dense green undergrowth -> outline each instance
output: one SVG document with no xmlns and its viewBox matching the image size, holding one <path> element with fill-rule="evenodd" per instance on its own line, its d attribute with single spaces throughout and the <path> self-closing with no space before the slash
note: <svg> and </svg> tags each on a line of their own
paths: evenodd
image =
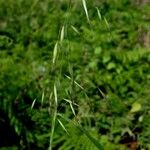
<svg viewBox="0 0 150 150">
<path fill-rule="evenodd" d="M 150 17 L 150 5 L 144 1 L 138 2 L 139 1 L 132 2 L 128 0 L 121 1 L 111 0 L 104 1 L 80 0 L 73 1 L 61 0 L 57 1 L 51 0 L 45 0 L 41 1 L 35 0 L 7 0 L 9 1 L 0 0 L 0 7 L 0 100 L 0 149 L 9 149 L 14 150 L 19 149 L 36 150 L 46 149 L 73 150 L 95 150 L 99 149 L 110 150 L 125 150 L 134 148 L 146 150 L 150 148 L 150 102 L 150 33 L 149 29 Z"/>
</svg>

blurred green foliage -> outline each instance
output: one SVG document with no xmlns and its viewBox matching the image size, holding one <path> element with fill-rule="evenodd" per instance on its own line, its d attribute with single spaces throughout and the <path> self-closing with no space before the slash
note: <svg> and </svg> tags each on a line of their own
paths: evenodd
<svg viewBox="0 0 150 150">
<path fill-rule="evenodd" d="M 105 150 L 123 150 L 130 149 L 134 144 L 140 149 L 150 149 L 150 110 L 150 91 L 150 32 L 149 28 L 150 18 L 150 5 L 143 0 L 139 4 L 138 1 L 123 0 L 125 1 L 110 0 L 94 1 L 90 0 L 86 1 L 89 18 L 90 22 L 88 22 L 81 0 L 72 1 L 62 0 L 57 1 L 51 0 L 45 0 L 41 1 L 35 0 L 6 0 L 1 0 L 0 3 L 0 97 L 0 145 L 1 149 L 9 149 L 13 150 L 18 149 L 39 150 L 48 148 L 50 139 L 54 109 L 54 103 L 55 95 L 53 91 L 54 84 L 56 83 L 58 104 L 57 112 L 72 120 L 77 120 L 97 141 L 103 145 Z M 84 133 L 79 130 L 71 123 L 58 116 L 56 121 L 52 148 L 62 150 L 80 149 L 91 150 L 97 149 Z M 57 51 L 56 62 L 52 63 L 54 56 L 53 51 L 57 41 Z"/>
</svg>

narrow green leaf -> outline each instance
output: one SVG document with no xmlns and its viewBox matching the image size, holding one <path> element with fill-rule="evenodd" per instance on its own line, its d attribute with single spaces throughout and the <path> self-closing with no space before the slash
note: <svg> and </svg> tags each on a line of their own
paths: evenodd
<svg viewBox="0 0 150 150">
<path fill-rule="evenodd" d="M 58 101 L 57 98 L 57 91 L 55 83 L 54 86 L 54 94 L 56 107 L 58 102 L 56 101 Z"/>
<path fill-rule="evenodd" d="M 106 25 L 109 30 L 110 28 L 109 24 L 106 18 L 104 16 L 104 20 Z"/>
<path fill-rule="evenodd" d="M 59 119 L 57 119 L 59 123 L 65 132 L 69 135 L 68 131 L 67 130 L 63 124 Z"/>
<path fill-rule="evenodd" d="M 53 62 L 52 60 L 53 64 L 54 64 L 56 60 L 58 48 L 58 43 L 57 41 L 54 47 L 53 54 Z"/>
<path fill-rule="evenodd" d="M 36 100 L 36 99 L 34 99 L 31 106 L 31 108 L 32 110 L 35 104 Z"/>
<path fill-rule="evenodd" d="M 80 34 L 76 27 L 72 26 L 70 27 L 78 34 Z"/>
<path fill-rule="evenodd" d="M 65 29 L 64 25 L 61 30 L 60 37 L 60 38 L 61 43 L 64 39 L 64 35 Z"/>
<path fill-rule="evenodd" d="M 41 106 L 43 106 L 44 99 L 45 95 L 43 90 L 41 101 Z"/>
<path fill-rule="evenodd" d="M 77 86 L 83 90 L 84 90 L 84 89 L 80 84 L 75 81 L 74 82 Z M 72 80 L 71 77 L 67 76 L 69 75 L 64 75 L 70 80 Z"/>
<path fill-rule="evenodd" d="M 100 22 L 102 19 L 102 17 L 100 12 L 97 6 L 96 8 L 97 12 Z"/>
<path fill-rule="evenodd" d="M 87 8 L 86 1 L 84 0 L 82 0 L 82 2 L 84 9 L 88 22 L 90 22 L 90 21 Z"/>
</svg>

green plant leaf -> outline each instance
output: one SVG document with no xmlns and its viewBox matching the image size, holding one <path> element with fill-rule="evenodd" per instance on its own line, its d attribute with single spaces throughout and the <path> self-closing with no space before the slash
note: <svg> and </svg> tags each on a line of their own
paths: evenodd
<svg viewBox="0 0 150 150">
<path fill-rule="evenodd" d="M 104 150 L 103 146 L 92 136 L 91 136 L 89 132 L 85 129 L 78 123 L 67 118 L 60 114 L 56 114 L 58 115 L 68 122 L 71 123 L 82 132 L 86 135 L 91 142 L 100 150 Z"/>
<path fill-rule="evenodd" d="M 135 113 L 133 112 L 137 112 L 141 110 L 141 104 L 138 102 L 136 102 L 132 104 L 132 108 L 131 108 L 130 112 Z"/>
</svg>

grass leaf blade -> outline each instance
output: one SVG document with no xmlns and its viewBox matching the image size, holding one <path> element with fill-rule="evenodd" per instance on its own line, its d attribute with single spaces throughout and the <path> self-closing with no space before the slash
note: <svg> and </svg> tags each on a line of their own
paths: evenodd
<svg viewBox="0 0 150 150">
<path fill-rule="evenodd" d="M 53 61 L 52 61 L 54 65 L 56 60 L 58 49 L 58 43 L 57 41 L 54 47 L 53 56 Z"/>
<path fill-rule="evenodd" d="M 82 0 L 82 2 L 86 16 L 89 23 L 90 23 L 90 21 L 87 8 L 86 1 L 84 0 Z"/>
</svg>

